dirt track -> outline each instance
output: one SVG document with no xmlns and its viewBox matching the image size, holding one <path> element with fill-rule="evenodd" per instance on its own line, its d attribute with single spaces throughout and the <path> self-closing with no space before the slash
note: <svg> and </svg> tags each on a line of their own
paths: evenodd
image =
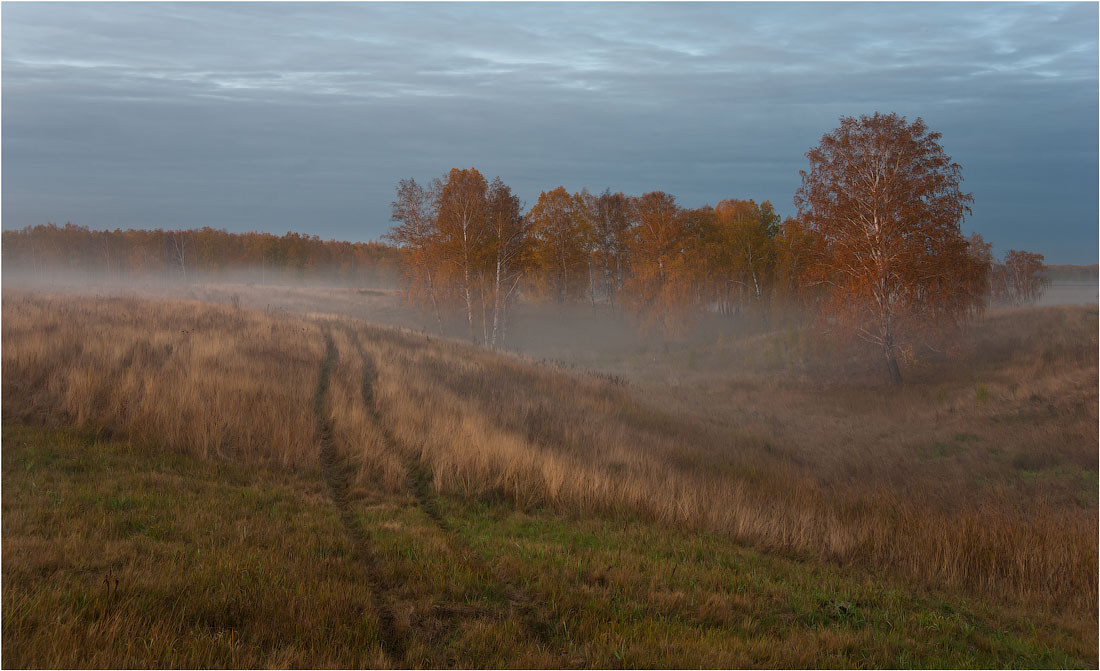
<svg viewBox="0 0 1100 671">
<path fill-rule="evenodd" d="M 397 630 L 393 611 L 379 567 L 378 561 L 372 549 L 369 535 L 351 509 L 348 498 L 348 472 L 345 464 L 340 458 L 333 440 L 331 423 L 325 410 L 326 400 L 332 371 L 335 367 L 338 357 L 337 349 L 327 326 L 322 326 L 326 347 L 326 353 L 321 368 L 314 400 L 314 407 L 320 451 L 321 468 L 332 498 L 339 511 L 341 519 L 354 544 L 356 556 L 361 563 L 373 596 L 378 614 L 380 642 L 385 653 L 394 661 L 402 660 L 406 646 L 404 638 Z"/>
<path fill-rule="evenodd" d="M 354 511 L 349 495 L 350 468 L 333 438 L 327 403 L 331 376 L 341 357 L 328 324 L 321 324 L 325 345 L 325 353 L 314 398 L 314 411 L 322 472 L 342 521 L 355 546 L 356 555 L 362 564 L 378 611 L 381 645 L 391 662 L 400 667 L 413 636 L 420 634 L 425 641 L 437 640 L 459 627 L 464 619 L 500 616 L 466 604 L 434 603 L 429 612 L 412 615 L 409 622 L 410 631 L 401 632 L 394 614 L 400 606 L 392 596 L 393 591 L 386 583 L 380 559 L 373 549 L 370 534 Z M 505 616 L 521 624 L 529 637 L 545 649 L 555 648 L 554 633 L 562 619 L 519 586 L 519 579 L 484 561 L 461 537 L 447 518 L 433 489 L 431 473 L 399 447 L 375 403 L 374 388 L 377 376 L 376 361 L 363 345 L 360 333 L 345 326 L 346 333 L 362 363 L 360 390 L 362 401 L 370 417 L 378 429 L 384 448 L 392 454 L 401 455 L 408 477 L 405 485 L 419 508 L 438 531 L 453 557 L 464 562 L 471 571 L 498 585 L 507 602 Z"/>
</svg>

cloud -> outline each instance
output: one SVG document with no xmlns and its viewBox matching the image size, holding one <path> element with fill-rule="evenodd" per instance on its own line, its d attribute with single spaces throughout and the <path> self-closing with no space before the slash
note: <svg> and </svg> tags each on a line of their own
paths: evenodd
<svg viewBox="0 0 1100 671">
<path fill-rule="evenodd" d="M 1038 249 L 1057 259 L 1095 262 L 1097 210 L 1097 6 L 1083 3 L 901 3 L 507 4 L 19 3 L 5 6 L 3 17 L 3 220 L 5 228 L 68 219 L 95 227 L 218 225 L 233 230 L 299 230 L 336 238 L 373 239 L 385 231 L 394 185 L 402 176 L 429 179 L 457 166 L 474 166 L 511 184 L 530 206 L 542 188 L 666 190 L 690 207 L 732 196 L 771 200 L 787 215 L 806 151 L 843 116 L 889 110 L 928 121 L 960 164 L 977 200 L 969 226 L 1004 246 Z M 1048 219 L 1039 235 L 1034 218 Z"/>
</svg>

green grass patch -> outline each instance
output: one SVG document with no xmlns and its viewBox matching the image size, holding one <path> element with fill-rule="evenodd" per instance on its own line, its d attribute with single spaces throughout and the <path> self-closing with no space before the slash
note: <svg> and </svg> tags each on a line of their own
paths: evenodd
<svg viewBox="0 0 1100 671">
<path fill-rule="evenodd" d="M 975 389 L 976 391 L 976 400 L 978 404 L 983 404 L 987 402 L 991 396 L 987 385 L 983 384 L 978 384 Z"/>
<path fill-rule="evenodd" d="M 404 642 L 400 659 L 386 658 L 379 639 L 378 605 L 360 558 L 317 472 L 296 473 L 207 462 L 54 432 L 7 426 L 3 430 L 3 641 L 6 665 L 16 667 L 648 667 L 1096 667 L 1095 623 L 933 592 L 834 565 L 795 561 L 747 550 L 721 537 L 670 530 L 635 518 L 579 519 L 485 502 L 442 499 L 439 506 L 448 526 L 441 528 L 406 496 L 353 507 L 376 559 L 378 579 Z"/>
</svg>

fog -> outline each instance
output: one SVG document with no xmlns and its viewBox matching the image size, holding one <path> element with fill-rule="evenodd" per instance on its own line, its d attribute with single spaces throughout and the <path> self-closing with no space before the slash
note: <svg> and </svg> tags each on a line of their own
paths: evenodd
<svg viewBox="0 0 1100 671">
<path fill-rule="evenodd" d="M 2 281 L 5 286 L 27 288 L 57 288 L 91 286 L 114 290 L 180 287 L 225 284 L 241 284 L 251 286 L 276 286 L 397 289 L 397 279 L 391 271 L 379 268 L 350 272 L 337 268 L 316 268 L 305 271 L 289 270 L 267 266 L 254 266 L 232 267 L 212 272 L 201 270 L 189 270 L 185 273 L 177 269 L 165 271 L 132 272 L 101 268 L 58 268 L 34 263 L 22 258 L 12 259 L 6 254 L 2 270 Z"/>
<path fill-rule="evenodd" d="M 333 272 L 316 272 L 304 277 L 297 273 L 248 268 L 220 272 L 215 275 L 190 274 L 185 281 L 181 273 L 121 276 L 97 271 L 40 271 L 8 264 L 3 269 L 3 288 L 13 290 L 30 290 L 104 297 L 117 296 L 198 300 L 250 309 L 298 314 L 347 316 L 380 325 L 398 327 L 439 337 L 440 324 L 430 306 L 409 306 L 391 274 L 380 274 L 369 281 L 350 283 L 340 281 Z M 670 338 L 645 327 L 628 311 L 602 303 L 579 302 L 564 304 L 531 301 L 522 297 L 509 308 L 504 333 L 503 350 L 579 365 L 595 365 L 604 357 L 666 349 L 670 346 L 712 342 L 720 335 L 743 334 L 760 330 L 763 325 L 757 318 L 734 318 L 703 314 L 683 332 Z M 465 312 L 457 308 L 441 313 L 444 338 L 469 341 Z"/>
<path fill-rule="evenodd" d="M 1037 305 L 1045 307 L 1089 304 L 1096 305 L 1100 302 L 1100 291 L 1096 282 L 1060 282 L 1054 281 L 1047 287 Z"/>
<path fill-rule="evenodd" d="M 213 273 L 171 273 L 126 274 L 76 270 L 36 269 L 23 264 L 6 263 L 2 273 L 5 300 L 12 291 L 30 290 L 103 297 L 124 296 L 204 301 L 248 309 L 297 314 L 347 316 L 375 324 L 406 329 L 435 337 L 440 335 L 440 324 L 430 306 L 408 306 L 392 273 L 378 272 L 352 283 L 342 279 L 335 269 L 312 269 L 308 274 L 257 267 L 229 269 Z M 521 297 L 509 310 L 501 349 L 572 366 L 598 368 L 606 361 L 684 349 L 808 323 L 807 316 L 774 307 L 767 315 L 748 313 L 731 316 L 704 313 L 698 316 L 680 333 L 669 336 L 644 327 L 630 312 L 609 306 L 606 302 L 557 304 L 527 300 Z M 1052 282 L 1038 303 L 1039 307 L 1098 304 L 1098 284 L 1077 280 Z M 468 342 L 468 327 L 463 310 L 453 309 L 441 315 L 444 338 Z"/>
</svg>

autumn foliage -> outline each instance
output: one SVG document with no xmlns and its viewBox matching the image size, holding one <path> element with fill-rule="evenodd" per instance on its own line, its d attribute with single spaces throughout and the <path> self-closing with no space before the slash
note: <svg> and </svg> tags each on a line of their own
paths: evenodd
<svg viewBox="0 0 1100 671">
<path fill-rule="evenodd" d="M 970 245 L 961 232 L 961 222 L 974 198 L 960 190 L 961 168 L 940 148 L 940 134 L 928 130 L 921 118 L 910 124 L 901 116 L 876 114 L 871 116 L 841 118 L 841 127 L 822 137 L 821 144 L 808 152 L 809 170 L 801 171 L 802 185 L 795 197 L 802 225 L 818 234 L 824 243 L 812 262 L 825 289 L 825 312 L 839 327 L 879 347 L 893 382 L 901 382 L 898 355 L 929 331 L 965 320 L 983 308 L 986 301 L 966 288 L 983 280 L 984 267 L 970 252 Z"/>
<path fill-rule="evenodd" d="M 250 281 L 272 278 L 319 279 L 347 284 L 380 283 L 396 276 L 407 301 L 430 313 L 436 329 L 493 347 L 505 346 L 516 303 L 590 303 L 594 317 L 631 315 L 643 330 L 675 340 L 704 315 L 764 326 L 807 315 L 819 317 L 824 330 L 863 339 L 876 347 L 892 380 L 900 380 L 900 364 L 920 346 L 940 346 L 989 304 L 1034 305 L 1048 281 L 1041 255 L 1011 249 L 999 263 L 981 236 L 962 237 L 961 224 L 973 201 L 961 188 L 961 171 L 922 120 L 877 114 L 845 119 L 806 154 L 810 164 L 794 199 L 798 217 L 782 219 L 771 202 L 730 197 L 695 209 L 682 206 L 671 193 L 655 191 L 636 196 L 608 190 L 571 192 L 562 186 L 542 191 L 529 210 L 499 177 L 490 181 L 475 168 L 455 169 L 427 183 L 404 178 L 397 186 L 386 244 L 337 242 L 291 233 L 281 237 L 263 233 L 234 234 L 209 228 L 186 231 L 142 230 L 95 231 L 69 224 L 38 226 L 3 233 L 4 269 L 46 279 L 67 270 L 115 280 L 138 276 L 185 280 L 238 277 L 244 272 Z"/>
<path fill-rule="evenodd" d="M 573 299 L 583 298 L 590 287 L 588 268 L 593 229 L 587 204 L 581 194 L 571 194 L 562 186 L 548 191 L 543 191 L 527 216 L 531 243 L 532 279 L 530 286 L 533 292 L 560 303 Z"/>
<path fill-rule="evenodd" d="M 468 338 L 494 347 L 506 343 L 509 308 L 517 299 L 558 303 L 585 301 L 616 313 L 625 309 L 635 316 L 642 328 L 675 339 L 706 313 L 768 324 L 777 308 L 816 315 L 826 330 L 863 339 L 877 347 L 892 381 L 901 382 L 900 364 L 920 345 L 944 344 L 992 301 L 1013 304 L 1034 304 L 1046 283 L 1041 255 L 1011 250 L 1002 264 L 994 263 L 990 245 L 977 235 L 965 239 L 960 226 L 974 199 L 960 189 L 961 169 L 939 146 L 940 134 L 930 131 L 921 119 L 909 124 L 903 116 L 878 114 L 846 119 L 805 155 L 811 163 L 794 198 L 799 216 L 783 221 L 769 201 L 729 199 L 695 209 L 682 207 L 671 194 L 656 190 L 636 197 L 617 193 L 570 192 L 561 186 L 542 192 L 525 216 L 512 192 L 497 178 L 490 186 L 476 169 L 454 170 L 425 189 L 410 179 L 401 181 L 392 209 L 396 225 L 388 238 L 403 248 L 407 294 L 412 301 L 431 306 L 443 331 L 442 313 L 462 313 Z"/>
<path fill-rule="evenodd" d="M 492 346 L 503 340 L 507 325 L 507 311 L 516 297 L 520 271 L 529 241 L 527 220 L 521 215 L 519 200 L 499 178 L 490 183 L 475 168 L 451 170 L 444 178 L 434 180 L 430 187 L 423 187 L 413 179 L 402 180 L 392 205 L 392 218 L 398 223 L 386 236 L 405 250 L 406 295 L 412 303 L 430 304 L 441 333 L 444 329 L 441 313 L 459 311 L 464 319 L 467 338 Z"/>
<path fill-rule="evenodd" d="M 510 310 L 518 299 L 557 304 L 583 301 L 616 314 L 625 310 L 636 317 L 643 328 L 672 338 L 684 333 L 699 316 L 711 311 L 731 316 L 766 316 L 773 302 L 797 298 L 810 236 L 792 221 L 782 224 L 771 203 L 732 199 L 723 200 L 715 207 L 683 208 L 672 195 L 658 190 L 635 197 L 606 190 L 597 196 L 585 189 L 572 194 L 562 186 L 544 191 L 525 215 L 512 191 L 497 177 L 490 185 L 476 169 L 454 170 L 425 188 L 412 179 L 401 180 L 391 209 L 395 225 L 386 238 L 400 247 L 405 291 L 409 301 L 433 312 L 441 332 L 445 321 L 462 321 L 466 337 L 492 347 L 505 344 Z"/>
</svg>

